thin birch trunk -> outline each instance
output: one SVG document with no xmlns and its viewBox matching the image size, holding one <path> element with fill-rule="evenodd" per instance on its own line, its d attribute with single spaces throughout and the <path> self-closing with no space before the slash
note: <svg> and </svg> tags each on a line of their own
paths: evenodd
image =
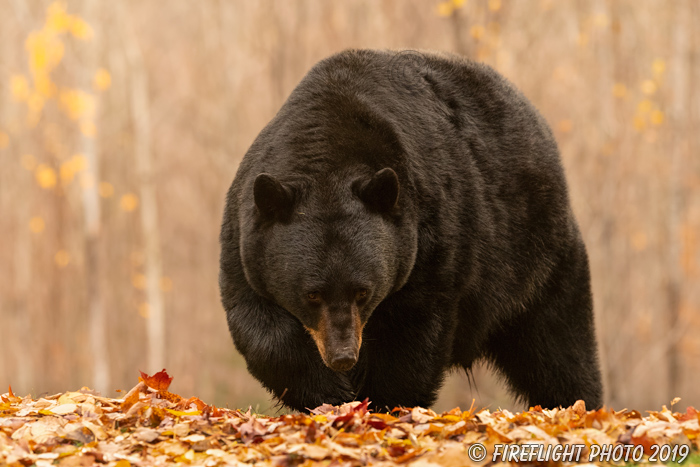
<svg viewBox="0 0 700 467">
<path fill-rule="evenodd" d="M 669 217 L 669 243 L 670 251 L 668 257 L 668 332 L 670 339 L 667 349 L 668 383 L 669 397 L 676 397 L 680 386 L 681 365 L 678 344 L 681 336 L 680 309 L 680 301 L 683 279 L 681 267 L 680 235 L 682 219 L 683 203 L 682 180 L 684 154 L 688 146 L 687 133 L 689 86 L 689 73 L 688 64 L 690 60 L 688 18 L 691 12 L 689 5 L 685 0 L 679 0 L 674 3 L 675 15 L 673 30 L 672 57 L 673 94 L 671 106 L 671 121 L 673 129 L 669 186 L 670 194 Z"/>
<path fill-rule="evenodd" d="M 15 370 L 11 382 L 18 391 L 27 392 L 37 382 L 36 371 L 36 352 L 33 347 L 28 350 L 24 341 L 32 335 L 30 298 L 32 282 L 32 259 L 34 255 L 33 240 L 29 230 L 33 200 L 33 196 L 21 192 L 33 189 L 31 174 L 17 177 L 15 191 L 11 193 L 15 201 L 17 227 L 15 234 L 12 296 L 16 299 L 11 302 L 12 322 L 4 349 L 12 355 L 13 365 L 7 365 Z M 14 0 L 12 4 L 13 8 L 13 19 L 19 28 L 25 27 L 32 19 L 26 5 L 21 0 Z M 16 101 L 9 105 L 3 105 L 3 117 L 9 121 L 19 118 L 19 111 L 25 111 Z M 7 62 L 18 66 L 16 42 L 8 40 L 4 44 Z M 33 141 L 24 139 L 11 143 L 28 155 L 33 151 Z M 9 98 L 5 93 L 4 100 Z M 11 35 L 16 39 L 19 35 Z"/>
<path fill-rule="evenodd" d="M 84 213 L 85 253 L 85 277 L 89 318 L 90 344 L 93 362 L 93 388 L 103 392 L 109 391 L 109 363 L 106 330 L 106 318 L 100 290 L 100 259 L 99 254 L 101 222 L 100 201 L 97 189 L 99 174 L 98 144 L 96 135 L 82 134 L 79 143 L 82 153 L 86 160 L 82 191 L 82 201 Z M 95 22 L 99 19 L 100 5 L 99 0 L 88 0 L 86 4 L 85 17 L 93 26 L 97 33 L 86 45 L 87 50 L 82 72 L 82 82 L 84 86 L 91 84 L 93 74 L 98 67 L 99 33 L 100 29 Z M 95 125 L 99 109 L 99 98 L 95 95 Z"/>
<path fill-rule="evenodd" d="M 618 132 L 615 103 L 611 96 L 616 79 L 615 72 L 615 49 L 611 45 L 614 39 L 610 28 L 602 28 L 596 33 L 599 35 L 596 56 L 598 64 L 597 70 L 599 74 L 598 81 L 598 98 L 601 103 L 599 118 L 601 123 L 598 143 L 601 147 L 615 138 Z M 609 347 L 604 335 L 601 331 L 601 326 L 598 322 L 598 333 L 599 357 L 601 364 L 603 386 L 608 395 L 608 400 L 618 396 L 617 380 L 614 376 L 614 372 L 618 371 L 619 362 L 610 360 L 618 353 L 609 353 Z M 614 6 L 603 0 L 597 0 L 593 6 L 594 15 L 602 15 L 611 22 L 615 15 Z M 601 320 L 608 325 L 602 327 L 618 326 L 617 321 L 610 325 L 611 317 L 601 314 L 599 310 L 595 310 L 597 321 Z M 577 9 L 576 21 L 582 16 L 581 12 Z M 614 193 L 606 192 L 610 199 L 614 199 Z M 603 291 L 605 297 L 608 291 Z M 609 189 L 615 188 L 609 185 Z M 611 245 L 608 240 L 607 245 Z"/>
<path fill-rule="evenodd" d="M 146 291 L 148 307 L 147 333 L 148 339 L 148 371 L 156 371 L 165 367 L 165 312 L 162 292 L 160 288 L 160 282 L 162 274 L 162 266 L 158 220 L 156 189 L 153 177 L 153 163 L 148 78 L 141 49 L 134 31 L 122 4 L 120 2 L 120 17 L 124 26 L 124 46 L 129 69 L 127 74 L 130 78 L 130 98 L 134 136 L 134 152 L 139 183 L 141 204 L 140 211 L 143 234 L 145 261 Z"/>
</svg>

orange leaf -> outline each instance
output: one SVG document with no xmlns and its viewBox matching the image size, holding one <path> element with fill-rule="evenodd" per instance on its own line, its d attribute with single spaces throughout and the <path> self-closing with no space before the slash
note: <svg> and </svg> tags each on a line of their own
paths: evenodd
<svg viewBox="0 0 700 467">
<path fill-rule="evenodd" d="M 124 396 L 124 399 L 121 405 L 121 410 L 126 413 L 132 406 L 138 402 L 140 397 L 140 393 L 146 391 L 146 387 L 145 382 L 141 381 Z"/>
<path fill-rule="evenodd" d="M 653 453 L 652 446 L 657 443 L 655 440 L 647 436 L 646 433 L 639 437 L 632 436 L 631 441 L 634 446 L 639 445 L 643 446 L 644 452 L 645 454 L 649 455 Z"/>
<path fill-rule="evenodd" d="M 694 407 L 690 406 L 686 408 L 686 413 L 676 417 L 678 421 L 682 422 L 684 421 L 691 420 L 697 418 L 700 420 L 700 412 L 697 411 Z"/>
<path fill-rule="evenodd" d="M 196 397 L 192 397 L 186 400 L 183 397 L 178 405 L 178 408 L 188 408 L 192 405 L 190 404 L 195 404 L 198 410 L 202 411 L 203 410 L 207 407 L 207 404 L 200 400 L 200 399 Z"/>
<path fill-rule="evenodd" d="M 159 390 L 158 393 L 159 398 L 170 401 L 171 402 L 175 404 L 180 404 L 183 399 L 182 397 L 178 395 L 165 390 Z"/>
<path fill-rule="evenodd" d="M 164 369 L 157 373 L 152 376 L 150 376 L 143 372 L 140 372 L 142 376 L 138 379 L 144 382 L 147 386 L 158 391 L 166 391 L 171 383 L 173 378 L 168 375 L 167 371 Z"/>
</svg>

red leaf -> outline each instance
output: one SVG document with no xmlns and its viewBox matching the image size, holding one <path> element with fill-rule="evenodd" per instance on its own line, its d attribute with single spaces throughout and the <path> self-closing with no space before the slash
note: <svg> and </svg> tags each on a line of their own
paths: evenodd
<svg viewBox="0 0 700 467">
<path fill-rule="evenodd" d="M 352 409 L 352 412 L 359 413 L 361 417 L 362 416 L 368 411 L 369 399 L 370 398 L 366 398 L 362 401 L 363 402 Z"/>
<path fill-rule="evenodd" d="M 699 412 L 693 407 L 689 406 L 686 410 L 686 413 L 677 418 L 677 420 L 682 422 L 683 421 L 691 420 L 697 418 L 698 418 L 698 414 Z"/>
<path fill-rule="evenodd" d="M 402 445 L 392 445 L 387 447 L 387 451 L 391 457 L 398 457 L 404 455 L 406 452 L 406 447 Z"/>
<path fill-rule="evenodd" d="M 305 442 L 311 444 L 315 442 L 317 434 L 317 430 L 318 426 L 316 422 L 312 421 L 313 422 L 309 425 L 305 435 Z"/>
<path fill-rule="evenodd" d="M 376 429 L 382 430 L 388 426 L 383 420 L 375 419 L 376 418 L 371 418 L 366 421 L 366 424 Z"/>
</svg>

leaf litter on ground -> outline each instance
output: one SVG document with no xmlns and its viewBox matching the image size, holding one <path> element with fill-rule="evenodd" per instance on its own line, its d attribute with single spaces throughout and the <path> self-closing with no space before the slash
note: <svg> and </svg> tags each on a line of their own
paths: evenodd
<svg viewBox="0 0 700 467">
<path fill-rule="evenodd" d="M 500 458 L 493 462 L 492 454 L 496 444 L 585 445 L 579 462 L 587 465 L 592 446 L 619 445 L 641 446 L 645 454 L 643 462 L 647 462 L 660 445 L 680 446 L 695 459 L 700 448 L 700 413 L 690 406 L 685 413 L 675 413 L 663 406 L 661 411 L 651 411 L 645 416 L 634 410 L 615 411 L 607 408 L 587 411 L 582 400 L 568 408 L 546 410 L 538 406 L 520 413 L 471 409 L 464 411 L 458 408 L 440 414 L 425 408 L 396 408 L 390 413 L 374 413 L 368 409 L 368 401 L 347 403 L 340 406 L 322 405 L 308 412 L 269 417 L 247 411 L 218 408 L 193 397 L 187 399 L 168 391 L 172 378 L 164 370 L 151 376 L 142 372 L 138 383 L 120 399 L 106 398 L 87 388 L 36 399 L 16 396 L 11 390 L 0 397 L 0 465 L 19 466 L 86 466 L 98 464 L 116 467 L 172 465 L 234 466 L 251 465 L 302 466 L 322 465 L 326 466 L 399 465 L 415 467 L 490 465 L 510 465 Z M 469 446 L 481 443 L 489 455 L 479 463 L 468 457 Z M 566 465 L 570 463 L 550 460 L 529 465 Z"/>
</svg>

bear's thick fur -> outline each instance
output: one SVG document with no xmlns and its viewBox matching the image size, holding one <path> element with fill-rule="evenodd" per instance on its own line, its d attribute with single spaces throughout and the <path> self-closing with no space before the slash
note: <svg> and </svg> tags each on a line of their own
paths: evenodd
<svg viewBox="0 0 700 467">
<path fill-rule="evenodd" d="M 489 67 L 462 58 L 406 51 L 348 50 L 321 61 L 306 75 L 272 121 L 261 132 L 244 157 L 228 193 L 221 234 L 220 288 L 230 332 L 252 375 L 286 405 L 297 410 L 369 397 L 375 409 L 432 405 L 448 368 L 468 368 L 483 358 L 501 372 L 514 394 L 531 405 L 567 406 L 582 398 L 590 409 L 602 403 L 587 254 L 569 203 L 565 178 L 553 134 L 540 114 L 516 88 Z"/>
</svg>

